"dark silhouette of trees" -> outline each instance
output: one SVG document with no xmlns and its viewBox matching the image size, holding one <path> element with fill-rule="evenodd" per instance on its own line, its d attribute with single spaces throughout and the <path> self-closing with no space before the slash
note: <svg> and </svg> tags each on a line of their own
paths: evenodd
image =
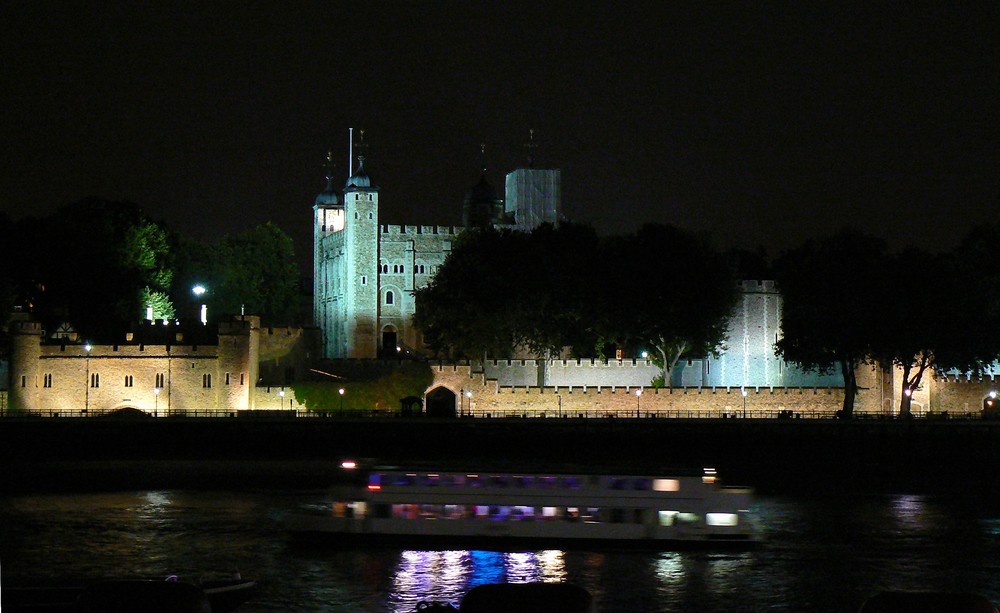
<svg viewBox="0 0 1000 613">
<path fill-rule="evenodd" d="M 880 314 L 883 284 L 891 271 L 885 241 L 851 230 L 844 230 L 830 237 L 809 242 L 783 255 L 776 263 L 777 280 L 783 297 L 782 338 L 776 343 L 776 352 L 785 360 L 797 362 L 805 369 L 827 373 L 839 369 L 845 381 L 843 417 L 852 417 L 857 390 L 856 369 L 871 359 L 875 337 L 882 322 Z"/>
<path fill-rule="evenodd" d="M 685 355 L 705 356 L 719 352 L 726 335 L 727 325 L 739 294 L 732 269 L 723 256 L 714 250 L 704 238 L 669 225 L 647 224 L 631 235 L 609 239 L 600 255 L 604 266 L 595 284 L 593 319 L 602 338 L 620 345 L 635 343 L 651 348 L 662 370 L 660 383 L 669 385 L 675 364 Z"/>
<path fill-rule="evenodd" d="M 668 382 L 670 371 L 681 356 L 692 352 L 701 355 L 717 350 L 725 335 L 726 323 L 737 297 L 736 284 L 724 259 L 700 238 L 668 225 L 648 225 L 629 236 L 599 240 L 590 227 L 566 224 L 556 228 L 544 225 L 530 233 L 483 229 L 464 233 L 430 285 L 418 291 L 415 321 L 430 346 L 441 352 L 470 357 L 506 357 L 523 348 L 539 356 L 551 356 L 570 348 L 575 355 L 591 356 L 605 345 L 643 344 L 656 351 Z"/>
</svg>

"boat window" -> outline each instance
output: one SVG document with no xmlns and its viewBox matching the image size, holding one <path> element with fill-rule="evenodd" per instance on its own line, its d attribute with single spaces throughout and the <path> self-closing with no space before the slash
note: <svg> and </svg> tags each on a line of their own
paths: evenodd
<svg viewBox="0 0 1000 613">
<path fill-rule="evenodd" d="M 633 487 L 634 487 L 634 490 L 641 491 L 647 491 L 651 489 L 651 479 L 638 478 L 640 479 L 635 479 Z"/>
<path fill-rule="evenodd" d="M 715 512 L 706 514 L 706 524 L 710 526 L 736 526 L 738 523 L 738 516 L 734 513 L 728 513 Z"/>
<path fill-rule="evenodd" d="M 435 474 L 433 475 L 426 475 L 421 479 L 422 485 L 429 486 L 433 487 L 439 485 L 440 481 L 440 476 Z"/>
<path fill-rule="evenodd" d="M 507 487 L 508 483 L 507 478 L 508 477 L 495 475 L 490 477 L 490 485 L 496 487 Z"/>
<path fill-rule="evenodd" d="M 464 480 L 461 475 L 451 475 L 445 474 L 440 477 L 441 484 L 445 486 L 461 486 Z"/>
<path fill-rule="evenodd" d="M 372 504 L 372 516 L 376 518 L 382 519 L 390 517 L 390 510 L 389 505 L 380 503 Z"/>
<path fill-rule="evenodd" d="M 557 515 L 557 507 L 542 507 L 542 515 L 543 519 L 555 519 Z"/>
<path fill-rule="evenodd" d="M 566 507 L 565 519 L 568 521 L 573 522 L 579 521 L 580 515 L 580 511 L 578 507 Z"/>
<path fill-rule="evenodd" d="M 528 506 L 516 506 L 511 508 L 510 519 L 514 521 L 531 521 L 535 519 L 535 511 L 534 507 Z"/>
<path fill-rule="evenodd" d="M 468 486 L 474 488 L 478 488 L 483 486 L 483 479 L 477 475 L 467 475 L 466 482 Z"/>
<path fill-rule="evenodd" d="M 675 479 L 661 479 L 663 478 L 653 480 L 653 487 L 654 491 L 665 492 L 675 492 L 679 491 L 679 480 Z"/>
<path fill-rule="evenodd" d="M 695 513 L 687 512 L 682 512 L 677 514 L 676 521 L 679 524 L 695 524 L 699 522 L 699 515 Z"/>
<path fill-rule="evenodd" d="M 599 508 L 591 507 L 587 507 L 582 514 L 582 520 L 586 523 L 601 523 L 602 519 L 601 512 Z"/>
<path fill-rule="evenodd" d="M 678 511 L 672 510 L 660 510 L 658 513 L 659 525 L 664 526 L 674 526 L 676 518 L 678 514 Z"/>
<path fill-rule="evenodd" d="M 571 477 L 567 476 L 560 479 L 560 486 L 565 489 L 580 489 L 582 486 L 580 479 L 576 477 Z"/>
<path fill-rule="evenodd" d="M 393 476 L 394 477 L 390 484 L 394 485 L 398 485 L 405 486 L 412 485 L 416 477 L 416 474 L 398 474 Z"/>
<path fill-rule="evenodd" d="M 482 506 L 480 505 L 475 507 L 476 517 L 480 519 L 485 518 L 489 516 L 489 510 L 490 510 L 488 506 Z"/>
<path fill-rule="evenodd" d="M 382 475 L 379 473 L 371 473 L 369 476 L 369 488 L 377 488 L 381 485 Z"/>
<path fill-rule="evenodd" d="M 519 488 L 526 488 L 531 487 L 533 480 L 531 476 L 514 476 L 513 479 L 514 485 Z"/>
<path fill-rule="evenodd" d="M 557 481 L 555 477 L 539 477 L 537 480 L 538 487 L 545 489 L 552 489 L 556 487 Z"/>
<path fill-rule="evenodd" d="M 624 478 L 617 477 L 611 479 L 610 489 L 615 490 L 621 490 L 626 489 L 628 480 Z"/>
</svg>

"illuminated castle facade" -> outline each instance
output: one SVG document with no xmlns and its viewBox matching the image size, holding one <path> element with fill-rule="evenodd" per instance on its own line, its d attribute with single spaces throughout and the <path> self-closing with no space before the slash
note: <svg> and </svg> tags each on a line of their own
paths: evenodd
<svg viewBox="0 0 1000 613">
<path fill-rule="evenodd" d="M 323 358 L 375 358 L 422 351 L 423 338 L 412 323 L 415 307 L 415 291 L 429 283 L 451 250 L 453 241 L 463 229 L 449 226 L 381 225 L 379 217 L 379 190 L 366 171 L 361 157 L 356 169 L 342 190 L 336 190 L 329 164 L 326 189 L 317 196 L 313 208 L 314 260 L 314 322 L 321 332 Z M 560 203 L 560 170 L 536 168 L 520 168 L 508 174 L 506 200 L 497 199 L 484 174 L 467 196 L 463 211 L 465 227 L 501 226 L 529 230 L 543 223 L 558 224 Z"/>
</svg>

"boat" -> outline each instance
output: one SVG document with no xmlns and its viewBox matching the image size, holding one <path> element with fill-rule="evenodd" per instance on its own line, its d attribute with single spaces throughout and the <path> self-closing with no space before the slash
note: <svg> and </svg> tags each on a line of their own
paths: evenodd
<svg viewBox="0 0 1000 613">
<path fill-rule="evenodd" d="M 365 545 L 420 546 L 434 549 L 465 548 L 473 546 L 502 550 L 596 546 L 661 548 L 751 546 L 757 542 L 755 526 L 750 513 L 752 490 L 721 486 L 713 469 L 705 469 L 702 474 L 669 476 L 581 474 L 411 471 L 397 469 L 374 469 L 356 483 L 331 488 L 332 502 L 320 512 L 286 515 L 284 525 L 294 538 L 310 544 L 321 540 L 342 545 Z"/>
</svg>

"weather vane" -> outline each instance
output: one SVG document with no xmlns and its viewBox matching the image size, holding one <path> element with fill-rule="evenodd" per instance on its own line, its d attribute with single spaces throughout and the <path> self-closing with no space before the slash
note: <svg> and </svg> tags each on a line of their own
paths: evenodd
<svg viewBox="0 0 1000 613">
<path fill-rule="evenodd" d="M 533 128 L 529 130 L 529 141 L 525 145 L 528 152 L 528 167 L 533 169 L 534 165 L 534 151 L 537 147 L 537 144 L 535 143 L 533 138 L 535 130 Z"/>
</svg>

